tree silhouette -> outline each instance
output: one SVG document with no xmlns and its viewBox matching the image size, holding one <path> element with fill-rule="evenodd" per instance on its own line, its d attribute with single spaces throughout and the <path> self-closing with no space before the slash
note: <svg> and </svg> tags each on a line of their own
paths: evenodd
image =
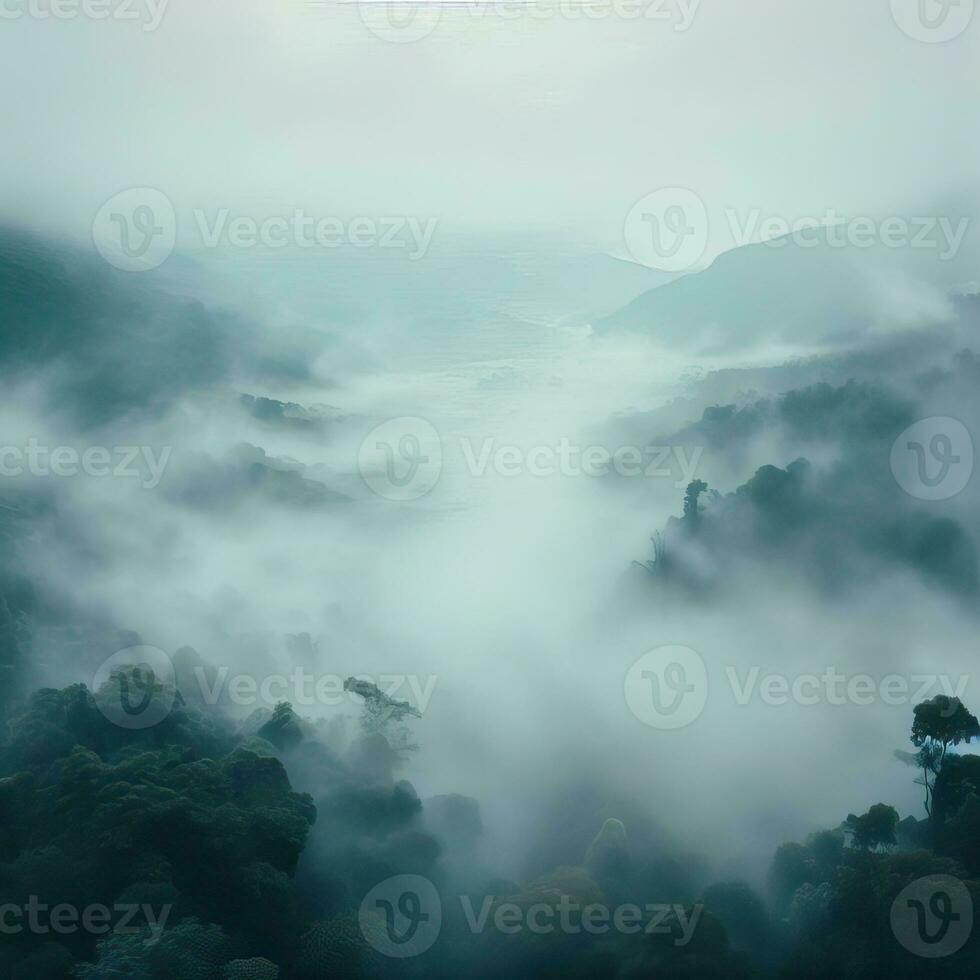
<svg viewBox="0 0 980 980">
<path fill-rule="evenodd" d="M 849 814 L 844 824 L 852 834 L 852 842 L 855 847 L 864 850 L 878 850 L 897 844 L 896 833 L 898 822 L 898 813 L 893 807 L 880 803 L 872 806 L 866 814 L 859 816 Z"/>
<path fill-rule="evenodd" d="M 915 706 L 911 738 L 914 745 L 921 750 L 916 755 L 916 762 L 923 770 L 923 777 L 919 781 L 926 789 L 925 809 L 928 815 L 932 816 L 931 804 L 935 778 L 943 766 L 949 746 L 959 744 L 980 736 L 980 724 L 975 716 L 969 712 L 958 698 L 940 695 Z"/>
<path fill-rule="evenodd" d="M 700 520 L 699 497 L 708 490 L 708 484 L 700 479 L 689 484 L 686 491 L 684 503 L 684 521 L 689 530 L 693 531 L 698 527 Z"/>
<path fill-rule="evenodd" d="M 416 751 L 419 747 L 412 739 L 412 734 L 406 722 L 408 718 L 421 718 L 421 712 L 408 702 L 394 699 L 382 692 L 378 686 L 366 680 L 350 677 L 344 682 L 344 690 L 360 696 L 364 700 L 361 728 L 365 735 L 382 735 L 393 750 L 401 756 L 408 752 Z"/>
</svg>

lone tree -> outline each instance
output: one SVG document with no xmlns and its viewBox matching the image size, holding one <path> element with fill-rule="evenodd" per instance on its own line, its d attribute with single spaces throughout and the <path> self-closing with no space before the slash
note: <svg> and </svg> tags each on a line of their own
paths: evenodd
<svg viewBox="0 0 980 980">
<path fill-rule="evenodd" d="M 940 695 L 915 706 L 911 738 L 914 745 L 920 750 L 915 757 L 916 762 L 923 770 L 923 778 L 918 781 L 926 790 L 925 808 L 928 815 L 932 816 L 932 796 L 935 778 L 942 768 L 949 746 L 954 746 L 980 736 L 980 724 L 975 716 L 969 712 L 958 698 Z"/>
<path fill-rule="evenodd" d="M 394 699 L 382 692 L 378 686 L 364 679 L 351 677 L 344 681 L 344 690 L 362 697 L 364 710 L 361 719 L 361 728 L 365 735 L 381 734 L 394 751 L 403 759 L 405 753 L 418 750 L 418 746 L 412 739 L 411 732 L 405 720 L 411 718 L 422 718 L 421 712 L 408 702 Z"/>
<path fill-rule="evenodd" d="M 699 497 L 708 490 L 708 484 L 700 479 L 689 484 L 686 491 L 684 502 L 684 522 L 688 529 L 692 531 L 696 530 L 700 522 L 700 510 Z"/>
<path fill-rule="evenodd" d="M 864 850 L 881 850 L 897 843 L 896 833 L 898 822 L 898 813 L 893 807 L 880 803 L 871 807 L 867 813 L 861 816 L 850 814 L 845 821 L 845 825 L 852 835 L 852 843 L 854 847 Z"/>
</svg>

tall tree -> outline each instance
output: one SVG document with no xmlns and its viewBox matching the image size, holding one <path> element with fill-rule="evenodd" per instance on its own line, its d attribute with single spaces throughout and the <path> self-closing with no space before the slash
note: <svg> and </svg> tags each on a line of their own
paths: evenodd
<svg viewBox="0 0 980 980">
<path fill-rule="evenodd" d="M 942 768 L 949 746 L 954 746 L 980 736 L 980 724 L 975 716 L 969 712 L 958 698 L 940 695 L 915 706 L 911 738 L 914 745 L 920 750 L 915 757 L 918 765 L 924 770 L 921 782 L 926 791 L 925 807 L 928 815 L 932 816 L 932 795 L 935 778 Z"/>
</svg>

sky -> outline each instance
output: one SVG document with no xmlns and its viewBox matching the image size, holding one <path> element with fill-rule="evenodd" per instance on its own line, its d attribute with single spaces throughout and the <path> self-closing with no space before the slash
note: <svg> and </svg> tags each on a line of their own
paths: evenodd
<svg viewBox="0 0 980 980">
<path fill-rule="evenodd" d="M 837 210 L 846 215 L 932 214 L 975 191 L 980 136 L 969 120 L 977 82 L 977 23 L 946 44 L 923 43 L 901 30 L 887 0 L 861 4 L 838 0 L 806 5 L 763 0 L 653 1 L 639 20 L 622 16 L 626 0 L 585 12 L 582 6 L 467 3 L 421 11 L 407 29 L 386 31 L 388 4 L 301 3 L 290 0 L 212 0 L 207 4 L 135 0 L 132 13 L 111 0 L 108 20 L 38 18 L 30 10 L 50 10 L 50 0 L 4 0 L 0 32 L 0 77 L 6 90 L 5 130 L 15 135 L 0 158 L 3 217 L 87 238 L 96 212 L 112 195 L 136 185 L 161 189 L 175 204 L 184 246 L 193 246 L 191 213 L 196 208 L 262 214 L 302 207 L 318 214 L 411 215 L 439 218 L 442 228 L 467 233 L 553 229 L 604 251 L 623 253 L 623 221 L 635 202 L 660 187 L 689 187 L 703 199 L 712 220 L 708 256 L 732 246 L 725 209 L 795 218 Z M 420 22 L 432 32 L 407 44 L 400 39 Z"/>
</svg>

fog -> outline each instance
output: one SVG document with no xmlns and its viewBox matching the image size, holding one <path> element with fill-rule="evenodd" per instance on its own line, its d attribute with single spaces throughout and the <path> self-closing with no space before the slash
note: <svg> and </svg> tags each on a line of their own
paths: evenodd
<svg viewBox="0 0 980 980">
<path fill-rule="evenodd" d="M 77 744 L 120 767 L 179 745 L 189 767 L 233 750 L 281 760 L 293 792 L 312 794 L 318 820 L 294 840 L 298 864 L 260 857 L 298 889 L 284 926 L 257 927 L 241 910 L 223 915 L 174 874 L 181 921 L 219 924 L 243 952 L 282 963 L 282 980 L 308 976 L 291 956 L 316 929 L 347 916 L 382 879 L 420 874 L 447 895 L 531 895 L 544 873 L 587 868 L 608 900 L 700 902 L 714 883 L 745 882 L 767 902 L 768 939 L 747 939 L 711 901 L 739 960 L 698 961 L 684 977 L 799 967 L 801 889 L 841 887 L 851 866 L 796 881 L 781 906 L 772 859 L 780 846 L 825 830 L 845 838 L 845 819 L 884 800 L 904 823 L 868 860 L 947 860 L 975 891 L 975 853 L 937 830 L 913 771 L 902 764 L 916 705 L 942 694 L 976 710 L 977 487 L 972 475 L 978 368 L 976 28 L 949 44 L 926 44 L 902 32 L 885 5 L 663 4 L 664 19 L 542 13 L 541 5 L 424 7 L 431 32 L 408 44 L 384 39 L 384 4 L 212 2 L 204 10 L 172 0 L 137 21 L 14 17 L 0 24 L 8 146 L 0 161 L 0 311 L 3 431 L 0 722 L 0 790 L 29 769 L 42 786 L 62 786 L 62 758 Z M 90 742 L 34 693 L 83 683 L 104 716 L 130 651 L 146 645 L 176 665 L 177 727 Z M 704 245 L 684 268 L 644 266 L 628 217 L 639 200 L 663 187 L 689 189 L 705 204 Z M 129 218 L 150 187 L 174 216 L 152 209 L 174 246 L 143 272 L 106 248 L 105 236 L 131 188 Z M 382 754 L 365 723 L 372 702 L 343 687 L 358 676 L 412 708 Z M 298 213 L 356 237 L 395 221 L 403 245 L 304 243 L 289 221 Z M 462 953 L 450 941 L 421 963 L 432 974 L 501 975 L 488 948 Z M 628 874 L 610 871 L 584 846 L 621 819 L 632 848 Z M 24 837 L 0 852 L 0 890 L 36 873 L 15 871 L 50 843 Z M 966 478 L 947 495 L 902 455 L 914 446 Z M 293 238 L 244 244 L 216 229 L 237 218 Z M 827 227 L 858 220 L 875 228 L 876 242 L 835 247 Z M 872 970 L 904 954 L 829 932 L 819 942 L 869 953 Z M 632 953 L 617 953 L 589 975 L 645 976 Z M 659 698 L 705 672 L 675 720 Z M 110 964 L 110 941 L 71 949 L 78 963 Z M 921 230 L 922 242 L 883 243 L 886 221 Z M 512 975 L 547 976 L 561 967 L 516 959 Z M 791 238 L 798 221 L 824 226 L 814 247 Z M 647 684 L 655 650 L 680 652 Z M 0 824 L 21 812 L 0 793 Z"/>
<path fill-rule="evenodd" d="M 159 188 L 175 202 L 183 235 L 191 237 L 191 210 L 227 208 L 254 215 L 301 207 L 318 214 L 402 214 L 439 217 L 445 230 L 557 229 L 591 246 L 622 253 L 622 218 L 636 200 L 658 187 L 687 186 L 704 198 L 712 217 L 712 255 L 732 244 L 723 212 L 759 209 L 791 219 L 837 209 L 846 214 L 931 214 L 976 187 L 978 140 L 971 118 L 975 53 L 969 36 L 961 44 L 922 44 L 898 30 L 886 4 L 858 9 L 843 0 L 797 8 L 765 0 L 728 4 L 702 2 L 685 30 L 679 3 L 662 3 L 639 22 L 612 15 L 619 7 L 607 4 L 590 20 L 578 5 L 480 5 L 442 10 L 433 33 L 413 43 L 388 42 L 367 30 L 360 6 L 253 0 L 192 5 L 171 0 L 153 31 L 148 9 L 140 20 L 6 20 L 4 26 L 3 75 L 16 94 L 4 110 L 11 143 L 0 167 L 7 215 L 88 239 L 93 215 L 107 198 L 133 185 Z"/>
</svg>

